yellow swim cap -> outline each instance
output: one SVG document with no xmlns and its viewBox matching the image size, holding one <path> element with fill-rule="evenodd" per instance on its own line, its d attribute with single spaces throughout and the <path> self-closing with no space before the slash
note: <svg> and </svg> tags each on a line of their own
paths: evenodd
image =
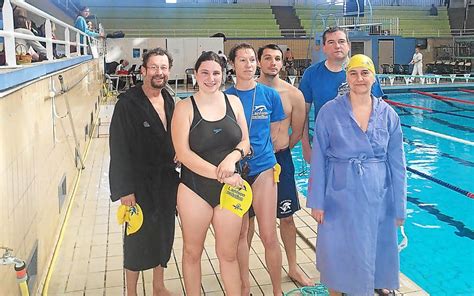
<svg viewBox="0 0 474 296">
<path fill-rule="evenodd" d="M 346 70 L 348 72 L 354 68 L 356 68 L 360 67 L 365 68 L 370 71 L 375 75 L 375 68 L 373 62 L 368 56 L 361 54 L 357 54 L 353 56 L 352 56 L 349 61 L 347 65 Z"/>
<path fill-rule="evenodd" d="M 220 207 L 227 209 L 241 217 L 248 211 L 252 203 L 252 190 L 250 185 L 244 179 L 244 184 L 242 188 L 233 187 L 227 184 L 224 185 L 221 191 L 220 198 Z"/>
<path fill-rule="evenodd" d="M 117 213 L 117 219 L 119 224 L 127 223 L 126 234 L 129 235 L 134 233 L 138 231 L 141 227 L 143 223 L 143 213 L 141 207 L 136 202 L 135 206 L 129 206 L 123 205 L 119 206 Z"/>
</svg>

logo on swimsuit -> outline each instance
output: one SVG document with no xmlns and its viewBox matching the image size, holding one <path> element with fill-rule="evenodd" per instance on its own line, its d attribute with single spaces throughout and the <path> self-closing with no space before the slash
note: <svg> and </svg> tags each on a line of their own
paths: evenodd
<svg viewBox="0 0 474 296">
<path fill-rule="evenodd" d="M 146 128 L 150 127 L 150 124 L 146 121 L 144 121 L 143 124 L 144 127 Z"/>
<path fill-rule="evenodd" d="M 281 211 L 280 212 L 281 214 L 285 214 L 290 212 L 291 208 L 291 200 L 285 200 L 280 202 L 280 206 L 279 207 Z"/>
<path fill-rule="evenodd" d="M 215 128 L 217 129 L 213 129 L 214 134 L 217 134 L 223 130 L 220 128 Z"/>
<path fill-rule="evenodd" d="M 267 119 L 268 117 L 268 112 L 265 105 L 258 105 L 254 107 L 254 111 L 252 115 L 252 119 Z"/>
</svg>

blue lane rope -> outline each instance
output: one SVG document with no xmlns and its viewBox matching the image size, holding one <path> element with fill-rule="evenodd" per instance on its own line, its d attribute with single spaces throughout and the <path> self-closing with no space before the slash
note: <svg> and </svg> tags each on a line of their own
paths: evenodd
<svg viewBox="0 0 474 296">
<path fill-rule="evenodd" d="M 407 171 L 411 172 L 427 179 L 445 187 L 459 193 L 468 197 L 472 199 L 474 199 L 474 193 L 468 191 L 446 182 L 424 173 L 412 168 L 407 166 Z"/>
<path fill-rule="evenodd" d="M 449 112 L 440 111 L 425 107 L 419 106 L 403 103 L 398 102 L 387 99 L 384 100 L 390 104 L 394 107 L 406 112 L 406 114 L 400 114 L 400 116 L 403 115 L 421 116 L 428 119 L 451 128 L 469 132 L 473 133 L 474 129 L 467 126 L 462 125 L 454 124 L 448 121 L 438 118 L 426 115 L 427 114 L 423 112 L 419 113 L 414 113 L 407 110 L 407 108 L 411 108 L 418 109 L 431 112 L 429 114 L 440 113 L 467 118 L 474 119 L 474 117 L 460 114 L 456 114 Z"/>
<path fill-rule="evenodd" d="M 460 237 L 465 237 L 474 240 L 474 231 L 465 225 L 463 222 L 456 220 L 452 217 L 445 214 L 438 209 L 435 205 L 431 204 L 427 204 L 419 198 L 413 197 L 408 195 L 407 200 L 415 205 L 422 210 L 427 212 L 427 213 L 432 215 L 438 220 L 443 223 L 445 223 L 453 227 L 458 231 L 454 231 L 454 234 Z"/>
<path fill-rule="evenodd" d="M 431 113 L 438 113 L 450 115 L 460 117 L 472 119 L 474 119 L 474 117 L 472 116 L 460 114 L 453 113 L 453 112 L 437 110 L 430 108 L 409 104 L 399 102 L 387 99 L 384 99 L 386 102 L 396 107 L 403 109 L 406 107 L 430 112 Z M 417 115 L 422 114 L 424 113 L 414 113 L 406 111 L 412 115 Z M 460 110 L 455 110 L 458 111 Z"/>
</svg>

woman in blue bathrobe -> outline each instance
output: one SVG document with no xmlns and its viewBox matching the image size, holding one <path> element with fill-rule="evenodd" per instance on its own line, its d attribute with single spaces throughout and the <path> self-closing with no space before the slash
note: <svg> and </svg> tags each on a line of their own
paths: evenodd
<svg viewBox="0 0 474 296">
<path fill-rule="evenodd" d="M 325 104 L 319 112 L 316 120 L 311 162 L 310 183 L 308 193 L 307 206 L 312 209 L 312 215 L 318 223 L 318 232 L 316 248 L 317 268 L 320 272 L 321 282 L 328 287 L 332 295 L 343 293 L 351 295 L 374 295 L 374 289 L 397 289 L 399 285 L 399 259 L 397 245 L 397 227 L 403 224 L 406 216 L 406 172 L 400 119 L 394 110 L 380 98 L 371 96 L 371 87 L 375 80 L 375 68 L 370 58 L 363 55 L 354 55 L 347 64 L 347 81 L 350 87 L 350 92 L 339 96 Z"/>
</svg>

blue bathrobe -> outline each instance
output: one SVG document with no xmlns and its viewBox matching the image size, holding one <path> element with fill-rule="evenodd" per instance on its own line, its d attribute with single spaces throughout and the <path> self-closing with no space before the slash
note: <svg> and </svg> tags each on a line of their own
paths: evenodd
<svg viewBox="0 0 474 296">
<path fill-rule="evenodd" d="M 396 219 L 406 219 L 406 172 L 400 120 L 395 111 L 385 102 L 379 98 L 372 97 L 373 107 L 370 117 L 367 131 L 363 132 L 356 122 L 347 93 L 325 104 L 321 109 L 316 120 L 311 162 L 311 169 L 307 203 L 308 208 L 324 210 L 324 223 L 318 226 L 316 249 L 317 268 L 321 275 L 321 282 L 331 289 L 353 295 L 373 295 L 375 288 L 384 288 L 395 289 L 399 287 L 399 259 L 397 247 L 397 232 Z"/>
</svg>

